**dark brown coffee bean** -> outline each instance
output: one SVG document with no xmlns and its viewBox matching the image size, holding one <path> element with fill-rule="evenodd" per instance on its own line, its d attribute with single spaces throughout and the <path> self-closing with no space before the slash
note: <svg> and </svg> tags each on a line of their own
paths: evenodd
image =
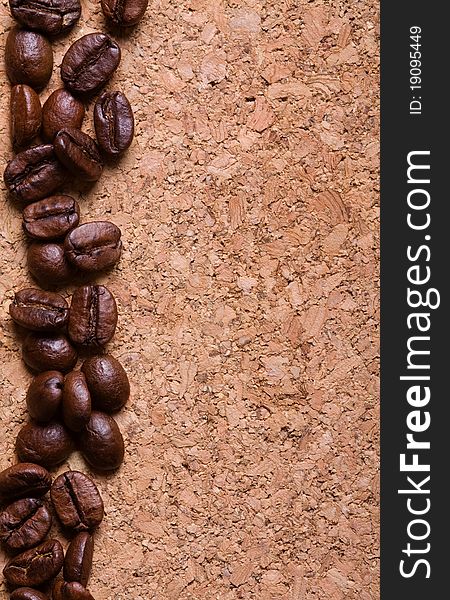
<svg viewBox="0 0 450 600">
<path fill-rule="evenodd" d="M 53 591 L 53 600 L 94 600 L 94 599 L 90 592 L 86 589 L 80 584 L 76 582 L 71 582 L 57 581 L 54 586 Z"/>
<path fill-rule="evenodd" d="M 50 95 L 44 104 L 42 110 L 42 133 L 44 138 L 49 142 L 53 142 L 54 138 L 59 131 L 67 127 L 72 128 L 80 129 L 85 115 L 85 109 L 83 103 L 79 100 L 75 98 L 66 90 L 62 88 L 55 91 Z"/>
<path fill-rule="evenodd" d="M 148 0 L 101 0 L 101 4 L 103 12 L 108 19 L 119 26 L 126 27 L 136 25 L 142 18 L 146 10 L 148 4 Z"/>
<path fill-rule="evenodd" d="M 23 426 L 19 432 L 16 441 L 16 453 L 21 461 L 32 462 L 50 468 L 57 466 L 67 459 L 74 449 L 73 441 L 68 431 L 62 424 L 53 421 L 46 424 L 33 423 L 29 423 Z"/>
<path fill-rule="evenodd" d="M 17 499 L 27 497 L 40 497 L 46 494 L 50 488 L 51 482 L 51 476 L 47 470 L 43 467 L 34 463 L 26 462 L 14 465 L 0 472 L 0 501 L 7 502 Z"/>
<path fill-rule="evenodd" d="M 84 374 L 80 371 L 73 371 L 66 376 L 64 384 L 63 401 L 62 405 L 63 411 L 63 419 L 66 426 L 73 431 L 80 431 L 86 425 L 90 418 L 91 410 L 91 400 L 89 391 L 87 387 Z"/>
<path fill-rule="evenodd" d="M 67 471 L 55 479 L 51 488 L 51 499 L 54 507 L 59 519 L 64 526 L 71 530 L 78 532 L 91 530 L 97 527 L 102 521 L 104 514 L 104 507 L 102 499 L 98 490 L 94 482 L 86 475 L 78 471 Z"/>
<path fill-rule="evenodd" d="M 134 133 L 134 118 L 132 109 L 125 95 L 120 92 L 105 92 L 97 101 L 94 108 L 94 121 L 97 139 L 99 146 L 104 153 L 110 156 L 117 156 L 123 153 L 130 145 L 132 141 Z"/>
<path fill-rule="evenodd" d="M 9 310 L 10 315 L 15 322 L 21 326 L 34 331 L 54 331 L 63 327 L 68 322 L 69 312 L 69 308 L 65 299 L 59 294 L 52 292 L 48 292 L 34 288 L 26 288 L 16 293 L 13 301 L 10 305 Z"/>
<path fill-rule="evenodd" d="M 40 592 L 31 588 L 27 587 L 22 587 L 13 591 L 10 596 L 10 600 L 49 600 L 47 596 Z"/>
<path fill-rule="evenodd" d="M 88 582 L 92 566 L 94 543 L 93 537 L 88 532 L 81 532 L 74 537 L 69 546 L 66 552 L 64 563 L 63 573 L 65 581 L 70 582 L 77 582 L 86 587 Z"/>
<path fill-rule="evenodd" d="M 75 128 L 66 128 L 58 132 L 55 137 L 54 142 L 55 151 L 58 158 L 61 162 L 74 176 L 87 181 L 95 181 L 99 179 L 103 169 L 103 163 L 96 143 L 90 136 Z"/>
<path fill-rule="evenodd" d="M 11 12 L 16 20 L 29 29 L 41 31 L 48 35 L 58 35 L 70 29 L 78 20 L 81 14 L 81 7 L 80 0 L 9 0 Z"/>
<path fill-rule="evenodd" d="M 12 84 L 25 84 L 37 90 L 42 89 L 48 82 L 51 76 L 53 65 L 53 54 L 51 45 L 47 39 L 39 33 L 31 31 L 22 30 L 14 28 L 10 32 L 7 38 L 5 48 L 5 60 L 6 72 Z"/>
<path fill-rule="evenodd" d="M 72 197 L 65 195 L 55 195 L 27 206 L 23 212 L 23 229 L 30 237 L 40 240 L 51 240 L 63 237 L 72 229 L 78 225 L 80 212 L 79 205 Z"/>
<path fill-rule="evenodd" d="M 75 94 L 95 94 L 105 85 L 119 65 L 121 54 L 118 44 L 107 35 L 99 32 L 95 32 L 84 36 L 73 43 L 64 56 L 61 67 L 61 76 L 66 87 Z"/>
<path fill-rule="evenodd" d="M 51 287 L 63 285 L 69 281 L 74 275 L 74 268 L 67 260 L 63 244 L 55 243 L 34 243 L 29 246 L 27 253 L 27 266 L 32 276 L 42 285 Z"/>
<path fill-rule="evenodd" d="M 30 87 L 26 85 L 16 85 L 11 90 L 10 113 L 10 124 L 12 144 L 16 149 L 30 144 L 40 131 L 42 118 L 42 112 L 40 100 L 38 94 Z"/>
<path fill-rule="evenodd" d="M 96 346 L 102 346 L 111 340 L 114 335 L 118 317 L 116 303 L 114 298 L 110 291 L 104 286 L 100 285 L 87 285 L 76 289 L 72 297 L 68 329 L 68 334 L 71 341 L 77 344 L 89 347 Z"/>
<path fill-rule="evenodd" d="M 64 376 L 61 372 L 55 371 L 46 371 L 35 376 L 28 389 L 26 397 L 26 402 L 29 413 L 32 418 L 39 422 L 49 422 L 56 414 L 61 404 L 63 395 Z"/>
<path fill-rule="evenodd" d="M 91 396 L 92 403 L 95 408 L 105 412 L 113 412 L 118 410 L 126 404 L 130 394 L 130 384 L 126 373 L 120 362 L 110 355 L 103 355 L 89 358 L 84 362 L 81 370 L 85 374 L 86 380 Z"/>
<path fill-rule="evenodd" d="M 59 541 L 50 539 L 37 546 L 18 555 L 11 559 L 6 565 L 3 571 L 4 576 L 8 583 L 15 587 L 25 586 L 30 587 L 34 587 L 39 586 L 55 577 L 61 569 L 63 562 L 63 549 Z"/>
<path fill-rule="evenodd" d="M 10 194 L 19 201 L 28 204 L 49 196 L 68 181 L 68 173 L 57 159 L 53 145 L 45 144 L 30 148 L 16 155 L 8 164 L 4 173 L 4 180 Z"/>
<path fill-rule="evenodd" d="M 65 239 L 64 246 L 67 258 L 74 265 L 81 270 L 86 271 L 98 271 L 112 266 L 119 260 L 122 248 L 121 233 L 120 229 L 115 225 L 107 221 L 97 221 L 83 224 L 77 227 L 70 232 Z"/>
<path fill-rule="evenodd" d="M 4 509 L 0 514 L 0 540 L 8 551 L 22 551 L 31 548 L 44 540 L 50 529 L 52 521 L 51 515 L 46 507 L 40 499 L 30 498 L 25 498 L 16 501 Z"/>
<path fill-rule="evenodd" d="M 101 471 L 106 471 L 113 470 L 119 467 L 123 460 L 124 456 L 124 443 L 122 435 L 118 426 L 114 419 L 108 415 L 97 411 L 93 411 L 89 422 L 86 427 L 82 431 L 79 437 L 79 444 L 80 450 L 87 462 L 95 469 Z"/>
<path fill-rule="evenodd" d="M 49 334 L 30 332 L 24 340 L 22 348 L 22 355 L 25 362 L 29 367 L 39 372 L 53 370 L 60 371 L 64 373 L 72 370 L 76 363 L 78 357 L 75 349 L 64 335 L 55 333 Z"/>
</svg>

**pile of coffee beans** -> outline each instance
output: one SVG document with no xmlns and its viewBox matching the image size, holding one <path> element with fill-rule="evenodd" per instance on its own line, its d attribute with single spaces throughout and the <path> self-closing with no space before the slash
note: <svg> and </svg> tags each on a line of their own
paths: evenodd
<svg viewBox="0 0 450 600">
<path fill-rule="evenodd" d="M 95 182 L 101 177 L 105 163 L 122 155 L 134 140 L 134 116 L 129 101 L 121 91 L 102 91 L 121 62 L 120 46 L 106 32 L 87 33 L 68 48 L 60 66 L 62 85 L 42 103 L 39 94 L 51 79 L 53 68 L 52 38 L 70 30 L 81 17 L 81 0 L 9 0 L 11 13 L 20 25 L 9 32 L 5 48 L 5 71 L 12 85 L 10 106 L 12 146 L 17 153 L 5 168 L 4 178 L 10 197 L 23 212 L 22 228 L 28 238 L 27 263 L 30 274 L 44 289 L 30 287 L 17 291 L 10 306 L 10 316 L 24 334 L 21 357 L 35 375 L 25 397 L 30 419 L 17 434 L 16 451 L 19 462 L 0 473 L 0 543 L 10 556 L 3 572 L 11 592 L 10 600 L 48 600 L 50 596 L 55 600 L 94 600 L 87 588 L 93 557 L 94 531 L 104 517 L 103 501 L 93 480 L 81 472 L 68 470 L 53 480 L 49 470 L 66 461 L 77 448 L 91 469 L 102 472 L 117 470 L 124 458 L 124 439 L 112 415 L 127 403 L 131 391 L 127 375 L 119 361 L 105 352 L 105 346 L 114 337 L 118 316 L 115 298 L 106 286 L 92 283 L 92 276 L 117 264 L 122 252 L 121 231 L 115 224 L 105 220 L 81 223 L 79 203 L 61 190 L 76 181 Z M 145 14 L 148 0 L 100 0 L 105 18 L 117 27 L 133 27 Z M 55 516 L 71 540 L 65 555 L 60 540 L 47 538 Z M 85 117 L 85 102 L 97 95 L 92 116 L 96 139 L 81 130 Z M 91 277 L 88 284 L 78 286 L 69 298 L 50 290 L 74 282 L 85 274 Z"/>
<path fill-rule="evenodd" d="M 8 504 L 0 513 L 0 540 L 4 548 L 12 555 L 3 571 L 6 581 L 14 590 L 10 597 L 14 600 L 47 600 L 47 595 L 41 591 L 63 569 L 64 580 L 58 580 L 53 587 L 53 599 L 92 600 L 92 596 L 86 589 L 92 565 L 94 541 L 92 533 L 101 522 L 104 515 L 103 501 L 95 484 L 89 477 L 78 471 L 65 471 L 52 482 L 51 474 L 42 466 L 32 463 L 23 462 L 8 468 L 0 473 L 0 501 Z M 63 528 L 73 536 L 65 556 L 61 543 L 55 539 L 46 539 L 52 525 L 53 518 L 44 497 L 49 492 L 54 512 Z"/>
</svg>

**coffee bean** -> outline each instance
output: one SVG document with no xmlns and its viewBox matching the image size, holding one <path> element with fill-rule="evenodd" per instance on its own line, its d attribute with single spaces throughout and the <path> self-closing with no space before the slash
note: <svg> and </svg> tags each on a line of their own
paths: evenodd
<svg viewBox="0 0 450 600">
<path fill-rule="evenodd" d="M 37 498 L 45 495 L 50 488 L 51 482 L 51 476 L 45 468 L 39 465 L 32 463 L 24 462 L 7 468 L 0 473 L 0 501 L 7 502 L 26 497 L 33 497 Z"/>
<path fill-rule="evenodd" d="M 90 420 L 85 428 L 81 432 L 79 438 L 79 445 L 81 452 L 88 463 L 95 469 L 101 471 L 106 471 L 113 470 L 119 467 L 123 460 L 124 456 L 124 443 L 122 435 L 118 426 L 114 419 L 108 415 L 97 411 L 92 411 Z"/>
<path fill-rule="evenodd" d="M 62 88 L 53 92 L 48 98 L 44 104 L 42 110 L 42 133 L 44 138 L 50 142 L 53 142 L 55 135 L 62 129 L 66 127 L 80 129 L 85 115 L 85 109 L 83 103 L 79 100 L 75 98 L 66 89 Z"/>
<path fill-rule="evenodd" d="M 84 374 L 80 371 L 73 371 L 66 376 L 64 384 L 63 401 L 62 405 L 63 411 L 63 419 L 66 426 L 73 431 L 80 431 L 86 425 L 90 418 L 91 410 L 91 400 L 89 391 L 87 387 Z"/>
<path fill-rule="evenodd" d="M 13 87 L 11 91 L 10 112 L 10 124 L 12 144 L 14 148 L 19 148 L 28 145 L 38 134 L 41 128 L 42 112 L 40 100 L 38 95 L 30 86 L 20 84 Z"/>
<path fill-rule="evenodd" d="M 118 44 L 105 34 L 96 32 L 84 36 L 73 43 L 64 56 L 61 67 L 61 76 L 67 88 L 75 94 L 95 94 L 105 85 L 119 65 L 121 54 Z"/>
<path fill-rule="evenodd" d="M 30 423 L 23 426 L 19 432 L 16 441 L 16 453 L 21 461 L 32 462 L 43 466 L 47 468 L 53 468 L 66 460 L 74 449 L 73 441 L 67 429 L 62 424 L 52 421 L 46 424 Z"/>
<path fill-rule="evenodd" d="M 34 331 L 54 331 L 63 327 L 68 322 L 69 312 L 69 308 L 65 299 L 59 294 L 52 292 L 46 292 L 42 290 L 34 288 L 26 288 L 16 293 L 13 301 L 10 305 L 9 310 L 10 315 L 15 322 L 21 326 Z"/>
<path fill-rule="evenodd" d="M 56 478 L 52 485 L 50 493 L 52 502 L 59 519 L 64 527 L 77 532 L 91 530 L 97 527 L 102 521 L 104 514 L 104 507 L 102 499 L 98 490 L 94 482 L 86 475 L 78 471 L 67 471 Z"/>
<path fill-rule="evenodd" d="M 134 133 L 134 116 L 130 105 L 125 95 L 120 92 L 104 92 L 97 101 L 94 108 L 94 122 L 98 144 L 103 152 L 110 156 L 117 156 L 124 152 L 130 145 L 132 141 Z"/>
<path fill-rule="evenodd" d="M 87 285 L 76 289 L 73 294 L 71 303 L 68 330 L 68 334 L 71 341 L 77 344 L 89 347 L 96 346 L 102 346 L 111 340 L 114 334 L 118 318 L 116 302 L 112 294 L 105 286 L 99 285 Z"/>
<path fill-rule="evenodd" d="M 42 542 L 49 532 L 52 522 L 51 516 L 47 508 L 40 499 L 30 498 L 25 498 L 16 501 L 4 509 L 0 514 L 0 540 L 8 551 L 22 551 L 33 547 Z"/>
<path fill-rule="evenodd" d="M 80 0 L 9 0 L 11 12 L 16 20 L 29 29 L 42 31 L 48 35 L 58 35 L 70 29 L 78 20 L 81 14 L 81 7 Z"/>
<path fill-rule="evenodd" d="M 61 163 L 75 176 L 86 181 L 95 181 L 99 179 L 103 169 L 103 163 L 96 143 L 90 136 L 75 128 L 67 128 L 59 131 L 56 135 L 54 141 L 54 145 L 56 154 Z"/>
<path fill-rule="evenodd" d="M 27 206 L 23 212 L 23 229 L 30 237 L 40 240 L 51 240 L 63 237 L 72 229 L 78 225 L 80 212 L 79 204 L 71 197 L 66 195 L 55 195 Z"/>
<path fill-rule="evenodd" d="M 105 412 L 113 412 L 118 410 L 126 404 L 130 394 L 130 384 L 126 373 L 120 362 L 110 355 L 103 355 L 89 358 L 84 362 L 81 370 L 85 374 L 86 380 L 91 396 L 93 406 L 98 409 Z"/>
<path fill-rule="evenodd" d="M 72 370 L 76 363 L 77 359 L 77 352 L 64 335 L 55 333 L 49 334 L 30 332 L 24 340 L 22 348 L 22 355 L 25 362 L 29 367 L 39 372 L 53 370 L 64 372 Z"/>
<path fill-rule="evenodd" d="M 30 587 L 34 587 L 39 586 L 55 577 L 61 569 L 63 562 L 63 549 L 59 541 L 50 539 L 37 546 L 18 555 L 11 559 L 6 565 L 3 571 L 4 576 L 8 583 L 15 587 L 25 586 Z"/>
<path fill-rule="evenodd" d="M 69 261 L 79 269 L 85 271 L 98 271 L 112 266 L 119 260 L 122 248 L 121 237 L 121 230 L 115 225 L 107 221 L 97 221 L 83 224 L 72 230 L 66 237 L 64 244 L 66 255 Z"/>
<path fill-rule="evenodd" d="M 26 397 L 26 402 L 29 413 L 32 418 L 39 422 L 47 422 L 54 418 L 62 402 L 64 381 L 64 376 L 61 372 L 55 371 L 46 371 L 35 376 L 28 389 Z"/>
<path fill-rule="evenodd" d="M 57 581 L 54 586 L 53 591 L 53 600 L 94 600 L 94 599 L 90 592 L 86 589 L 80 584 L 76 582 L 71 582 Z"/>
<path fill-rule="evenodd" d="M 119 26 L 126 27 L 132 26 L 138 23 L 142 18 L 146 10 L 148 4 L 148 0 L 101 0 L 101 4 L 104 15 L 111 21 Z"/>
<path fill-rule="evenodd" d="M 74 275 L 74 268 L 67 260 L 63 244 L 55 243 L 34 243 L 29 246 L 27 253 L 27 265 L 31 274 L 41 285 L 52 287 L 67 283 Z"/>
<path fill-rule="evenodd" d="M 28 204 L 47 197 L 60 188 L 68 179 L 68 173 L 57 159 L 52 143 L 31 147 L 19 153 L 8 164 L 4 173 L 4 180 L 10 194 L 19 201 Z"/>
<path fill-rule="evenodd" d="M 7 38 L 5 48 L 5 60 L 6 72 L 12 84 L 25 84 L 37 90 L 42 89 L 48 82 L 52 74 L 53 62 L 53 54 L 51 45 L 47 39 L 39 33 L 31 31 L 22 30 L 15 28 L 10 31 Z"/>
<path fill-rule="evenodd" d="M 86 532 L 81 532 L 74 537 L 69 546 L 66 552 L 63 571 L 65 581 L 70 582 L 77 582 L 86 587 L 90 575 L 92 564 L 94 544 L 93 536 Z"/>
<path fill-rule="evenodd" d="M 42 593 L 38 591 L 28 587 L 22 587 L 13 591 L 10 596 L 10 600 L 48 600 L 48 597 Z"/>
</svg>

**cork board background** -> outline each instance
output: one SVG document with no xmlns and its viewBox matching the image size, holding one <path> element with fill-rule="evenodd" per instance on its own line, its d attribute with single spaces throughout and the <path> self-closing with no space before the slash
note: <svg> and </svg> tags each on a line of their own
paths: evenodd
<svg viewBox="0 0 450 600">
<path fill-rule="evenodd" d="M 93 189 L 67 188 L 80 201 L 83 221 L 107 217 L 122 228 L 125 251 L 116 270 L 98 279 L 113 290 L 121 312 L 118 331 L 108 350 L 124 363 L 132 381 L 132 402 L 117 418 L 126 441 L 126 462 L 116 475 L 96 477 L 108 511 L 98 533 L 90 589 L 97 600 L 255 599 L 262 600 L 371 600 L 378 597 L 378 111 L 378 3 L 374 0 L 296 0 L 227 2 L 220 0 L 151 1 L 143 23 L 127 35 L 114 33 L 124 51 L 121 64 L 108 88 L 124 90 L 134 107 L 137 127 L 133 146 L 116 168 L 108 168 Z M 0 223 L 0 469 L 14 463 L 14 439 L 25 418 L 24 395 L 31 377 L 21 362 L 19 338 L 6 313 L 13 291 L 29 284 L 19 214 L 1 190 Z M 56 67 L 71 41 L 105 26 L 99 3 L 83 1 L 83 18 L 68 37 L 54 43 Z M 1 63 L 0 152 L 2 167 L 12 155 L 8 139 L 8 83 Z M 11 21 L 6 0 L 1 0 L 1 53 Z M 42 100 L 61 84 L 57 68 Z M 88 469 L 75 454 L 64 467 Z M 92 105 L 83 128 L 92 132 Z M 9 595 L 0 587 L 1 600 Z"/>
</svg>

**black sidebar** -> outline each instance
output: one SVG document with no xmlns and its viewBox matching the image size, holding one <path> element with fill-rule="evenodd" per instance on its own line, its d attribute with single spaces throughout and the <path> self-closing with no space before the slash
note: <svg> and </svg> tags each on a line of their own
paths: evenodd
<svg viewBox="0 0 450 600">
<path fill-rule="evenodd" d="M 448 339 L 450 334 L 448 291 L 448 277 L 450 261 L 449 183 L 450 175 L 449 128 L 449 77 L 450 5 L 445 2 L 400 2 L 381 0 L 381 306 L 381 600 L 432 600 L 448 596 L 448 548 L 450 540 L 449 512 L 450 480 L 450 396 L 446 376 L 450 374 Z"/>
</svg>

